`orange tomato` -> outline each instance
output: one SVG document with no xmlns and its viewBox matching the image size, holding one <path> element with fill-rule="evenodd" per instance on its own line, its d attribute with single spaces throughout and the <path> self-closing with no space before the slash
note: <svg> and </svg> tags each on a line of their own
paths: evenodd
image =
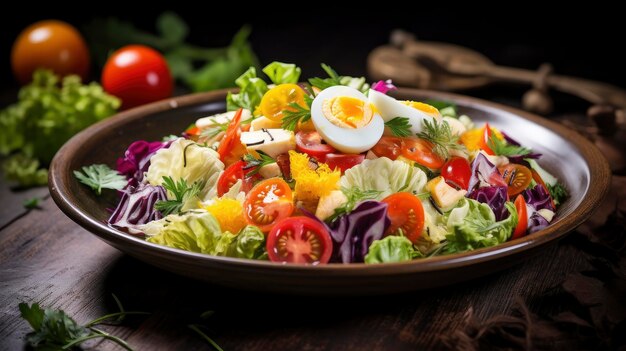
<svg viewBox="0 0 626 351">
<path fill-rule="evenodd" d="M 509 196 L 512 197 L 520 193 L 526 189 L 531 182 L 532 178 L 532 174 L 530 170 L 526 167 L 522 165 L 512 163 L 498 168 L 504 180 L 508 187 L 507 190 Z"/>
<path fill-rule="evenodd" d="M 304 90 L 295 84 L 280 84 L 265 93 L 261 101 L 259 108 L 262 114 L 269 119 L 276 121 L 281 121 L 283 117 L 283 110 L 293 110 L 288 104 L 295 103 L 304 107 L 306 104 L 304 98 L 305 94 Z"/>
<path fill-rule="evenodd" d="M 76 29 L 68 23 L 56 20 L 46 20 L 32 24 L 20 33 L 13 45 L 11 55 L 11 64 L 15 76 L 22 85 L 31 81 L 33 72 L 39 68 L 47 68 L 62 76 L 73 74 L 77 74 L 85 81 L 89 73 L 90 57 L 88 49 L 84 39 Z"/>
</svg>

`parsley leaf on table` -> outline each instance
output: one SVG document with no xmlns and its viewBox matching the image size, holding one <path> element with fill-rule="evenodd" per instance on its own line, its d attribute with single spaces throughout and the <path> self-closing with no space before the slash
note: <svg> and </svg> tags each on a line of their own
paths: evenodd
<svg viewBox="0 0 626 351">
<path fill-rule="evenodd" d="M 96 164 L 82 167 L 82 171 L 75 171 L 73 172 L 76 178 L 78 178 L 80 182 L 90 187 L 95 191 L 97 195 L 101 195 L 102 189 L 104 188 L 108 189 L 121 190 L 127 185 L 127 179 L 115 170 L 113 170 L 104 164 Z"/>
</svg>

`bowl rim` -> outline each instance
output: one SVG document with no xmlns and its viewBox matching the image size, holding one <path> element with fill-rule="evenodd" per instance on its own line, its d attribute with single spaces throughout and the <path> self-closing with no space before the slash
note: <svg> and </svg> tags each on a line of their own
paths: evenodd
<svg viewBox="0 0 626 351">
<path fill-rule="evenodd" d="M 577 146 L 579 152 L 589 169 L 589 185 L 580 203 L 566 216 L 541 231 L 491 247 L 442 256 L 437 256 L 426 259 L 373 265 L 360 263 L 315 265 L 282 264 L 265 261 L 207 255 L 178 249 L 151 243 L 110 227 L 79 209 L 71 200 L 69 185 L 65 180 L 74 177 L 64 177 L 65 172 L 70 171 L 71 156 L 81 151 L 80 145 L 102 130 L 114 128 L 144 117 L 144 116 L 177 108 L 221 101 L 231 89 L 185 95 L 159 101 L 121 112 L 89 127 L 77 134 L 64 144 L 54 157 L 49 170 L 49 189 L 54 202 L 70 219 L 107 242 L 125 247 L 126 252 L 148 248 L 153 256 L 167 257 L 178 260 L 194 260 L 194 265 L 227 265 L 235 269 L 262 268 L 268 273 L 281 271 L 281 273 L 347 275 L 351 276 L 366 275 L 393 275 L 454 269 L 517 254 L 556 240 L 560 239 L 588 219 L 608 192 L 611 180 L 611 174 L 608 162 L 601 153 L 592 143 L 576 132 L 557 123 L 522 110 L 477 98 L 452 93 L 408 88 L 399 88 L 397 94 L 405 96 L 410 95 L 425 95 L 435 99 L 458 101 L 470 107 L 504 111 L 518 116 L 550 130 L 562 138 Z"/>
</svg>

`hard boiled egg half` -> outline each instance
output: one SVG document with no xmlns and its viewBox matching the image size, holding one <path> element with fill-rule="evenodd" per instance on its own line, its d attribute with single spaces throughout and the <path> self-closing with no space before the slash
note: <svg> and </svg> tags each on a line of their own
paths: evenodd
<svg viewBox="0 0 626 351">
<path fill-rule="evenodd" d="M 332 86 L 321 91 L 315 98 L 311 106 L 311 118 L 316 129 L 325 141 L 336 149 L 345 153 L 360 153 L 371 149 L 380 139 L 384 130 L 384 121 L 375 111 L 365 95 L 356 89 L 346 86 Z"/>
<path fill-rule="evenodd" d="M 421 102 L 411 101 L 400 101 L 383 93 L 370 89 L 369 92 L 369 100 L 375 107 L 384 121 L 384 123 L 396 117 L 407 117 L 411 126 L 410 130 L 414 135 L 422 131 L 422 121 L 425 119 L 436 119 L 439 123 L 442 118 L 437 108 Z"/>
</svg>

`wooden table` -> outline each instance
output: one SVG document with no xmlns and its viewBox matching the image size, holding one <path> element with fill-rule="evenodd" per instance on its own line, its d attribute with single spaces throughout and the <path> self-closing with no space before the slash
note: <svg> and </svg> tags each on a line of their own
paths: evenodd
<svg viewBox="0 0 626 351">
<path fill-rule="evenodd" d="M 457 327 L 470 306 L 477 318 L 483 319 L 510 312 L 517 299 L 525 301 L 531 310 L 550 311 L 550 301 L 542 298 L 562 282 L 568 274 L 589 268 L 588 260 L 573 243 L 571 237 L 545 249 L 542 254 L 506 271 L 462 284 L 437 289 L 394 296 L 340 298 L 320 298 L 270 295 L 247 291 L 236 291 L 183 278 L 150 266 L 127 256 L 106 244 L 67 218 L 56 206 L 44 187 L 20 193 L 9 191 L 6 183 L 0 183 L 2 203 L 0 213 L 0 350 L 19 350 L 23 348 L 23 338 L 30 328 L 20 316 L 17 306 L 19 302 L 39 302 L 44 306 L 62 308 L 79 322 L 84 323 L 105 313 L 118 311 L 110 294 L 116 294 L 128 309 L 152 312 L 151 316 L 131 318 L 124 326 L 106 327 L 108 331 L 127 340 L 137 350 L 182 350 L 211 349 L 207 343 L 186 326 L 201 321 L 198 317 L 203 311 L 214 310 L 214 315 L 203 323 L 209 326 L 208 334 L 225 350 L 407 350 L 440 348 L 441 337 Z M 40 209 L 26 211 L 21 204 L 23 199 L 34 195 L 44 196 Z M 109 342 L 85 345 L 104 350 L 122 349 Z"/>
</svg>

